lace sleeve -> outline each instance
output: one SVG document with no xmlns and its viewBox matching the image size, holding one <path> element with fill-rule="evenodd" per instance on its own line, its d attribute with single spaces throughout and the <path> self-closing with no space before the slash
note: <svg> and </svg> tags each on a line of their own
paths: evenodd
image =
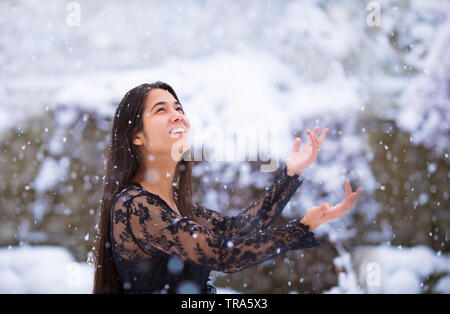
<svg viewBox="0 0 450 314">
<path fill-rule="evenodd" d="M 309 227 L 300 223 L 300 218 L 293 220 L 286 224 L 267 229 L 263 231 L 239 237 L 226 237 L 186 217 L 181 216 L 157 197 L 149 194 L 140 194 L 125 201 L 117 202 L 114 208 L 115 212 L 119 212 L 122 219 L 114 219 L 113 224 L 126 222 L 132 241 L 136 243 L 140 250 L 149 256 L 155 248 L 171 255 L 175 255 L 183 259 L 208 267 L 212 270 L 224 272 L 235 272 L 275 257 L 294 247 L 298 249 L 310 248 L 318 246 L 313 233 L 309 231 Z"/>
<path fill-rule="evenodd" d="M 273 180 L 272 185 L 256 200 L 252 202 L 235 216 L 226 216 L 221 214 L 216 211 L 207 208 L 196 203 L 194 209 L 194 213 L 197 218 L 196 220 L 205 226 L 227 237 L 239 237 L 254 232 L 260 229 L 264 230 L 278 217 L 296 190 L 303 184 L 304 177 L 296 175 L 290 176 L 287 173 L 287 168 L 285 165 L 280 173 L 278 173 Z"/>
</svg>

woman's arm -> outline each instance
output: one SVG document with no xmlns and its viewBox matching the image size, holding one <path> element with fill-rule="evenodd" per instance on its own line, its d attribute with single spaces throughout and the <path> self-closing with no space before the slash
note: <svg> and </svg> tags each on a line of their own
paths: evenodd
<svg viewBox="0 0 450 314">
<path fill-rule="evenodd" d="M 287 168 L 285 165 L 280 173 L 276 175 L 270 187 L 256 200 L 252 202 L 237 214 L 233 216 L 225 216 L 213 210 L 196 203 L 194 209 L 194 213 L 199 223 L 212 230 L 226 237 L 239 237 L 256 231 L 260 229 L 266 229 L 280 214 L 294 193 L 301 185 L 304 179 L 302 176 L 296 175 L 289 176 L 287 172 Z"/>
<path fill-rule="evenodd" d="M 318 138 L 318 127 L 315 127 L 313 132 L 306 131 L 310 137 L 310 141 L 304 148 L 300 150 L 301 142 L 300 138 L 296 138 L 293 144 L 292 150 L 286 160 L 286 164 L 280 173 L 275 177 L 271 186 L 264 194 L 236 215 L 230 217 L 222 215 L 217 212 L 195 203 L 194 213 L 199 221 L 207 227 L 228 237 L 239 236 L 254 232 L 260 229 L 264 230 L 278 217 L 293 194 L 300 186 L 303 182 L 302 172 L 306 169 L 316 160 L 318 151 L 323 143 L 328 132 L 326 127 Z"/>
<path fill-rule="evenodd" d="M 128 232 L 122 236 L 136 243 L 141 251 L 149 255 L 153 254 L 151 248 L 156 248 L 171 255 L 175 255 L 183 259 L 208 267 L 212 270 L 227 272 L 235 272 L 273 258 L 294 247 L 298 249 L 311 248 L 319 246 L 313 233 L 309 231 L 309 227 L 300 223 L 300 217 L 286 224 L 268 228 L 266 230 L 239 237 L 226 237 L 188 218 L 178 215 L 175 211 L 171 211 L 161 204 L 160 200 L 153 196 L 144 193 L 127 200 L 121 199 L 115 203 L 113 224 L 126 224 Z"/>
</svg>

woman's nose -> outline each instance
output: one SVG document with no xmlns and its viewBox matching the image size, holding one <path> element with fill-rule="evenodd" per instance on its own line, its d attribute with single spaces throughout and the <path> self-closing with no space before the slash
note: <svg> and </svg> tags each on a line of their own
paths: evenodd
<svg viewBox="0 0 450 314">
<path fill-rule="evenodd" d="M 174 115 L 172 117 L 172 121 L 179 121 L 177 120 L 183 121 L 184 119 L 184 118 L 183 114 L 177 111 L 175 111 Z"/>
</svg>

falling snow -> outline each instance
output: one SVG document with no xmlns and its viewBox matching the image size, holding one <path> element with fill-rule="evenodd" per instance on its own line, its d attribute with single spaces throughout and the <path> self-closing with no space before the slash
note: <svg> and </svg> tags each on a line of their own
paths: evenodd
<svg viewBox="0 0 450 314">
<path fill-rule="evenodd" d="M 113 0 L 108 10 L 97 11 L 98 4 L 83 1 L 81 25 L 75 28 L 64 24 L 67 11 L 64 2 L 53 0 L 37 11 L 29 2 L 7 3 L 3 8 L 0 66 L 0 115 L 2 138 L 1 154 L 2 232 L 0 239 L 1 293 L 88 292 L 92 289 L 92 267 L 86 260 L 92 255 L 105 167 L 105 155 L 117 103 L 127 90 L 141 83 L 160 78 L 175 85 L 192 121 L 193 130 L 201 130 L 202 125 L 276 127 L 279 133 L 279 145 L 274 153 L 282 166 L 291 149 L 294 136 L 300 136 L 304 147 L 309 141 L 304 131 L 318 125 L 331 130 L 314 165 L 303 173 L 305 181 L 282 211 L 280 221 L 296 217 L 323 202 L 340 203 L 345 195 L 343 180 L 350 177 L 352 188 L 362 186 L 365 191 L 357 206 L 342 219 L 322 226 L 315 231 L 319 241 L 324 238 L 337 249 L 282 257 L 278 262 L 267 263 L 268 271 L 249 269 L 249 275 L 232 286 L 244 292 L 274 291 L 293 292 L 450 292 L 449 246 L 447 233 L 449 193 L 448 133 L 450 100 L 448 95 L 450 31 L 449 4 L 438 0 L 407 0 L 399 7 L 396 0 L 382 1 L 382 27 L 374 29 L 366 25 L 367 10 L 363 2 L 342 1 L 333 5 L 322 0 L 302 1 L 254 2 L 244 11 L 236 4 L 167 1 L 166 8 L 155 10 L 150 2 L 140 1 L 123 4 Z M 211 162 L 196 164 L 193 174 L 195 196 L 206 206 L 224 214 L 234 214 L 269 189 L 274 172 L 264 172 L 253 162 Z M 367 272 L 377 270 L 377 262 L 383 271 L 384 281 L 378 286 L 367 286 Z M 183 271 L 184 261 L 174 258 L 168 264 L 169 271 L 175 274 Z M 179 293 L 198 293 L 198 287 L 190 281 L 179 287 Z M 127 122 L 134 128 L 139 118 L 150 119 L 149 112 Z M 356 245 L 347 252 L 341 245 L 346 240 Z M 300 268 L 299 274 L 283 271 L 287 266 Z M 203 33 L 200 44 L 192 40 L 192 34 Z M 432 287 L 426 279 L 433 275 L 437 278 Z M 114 129 L 113 140 L 123 136 Z M 155 161 L 155 154 L 147 154 L 148 161 Z M 228 240 L 225 246 L 232 249 L 234 241 Z M 225 152 L 234 152 L 233 147 L 225 147 Z M 109 184 L 119 185 L 116 177 Z M 229 275 L 226 282 L 237 280 Z"/>
</svg>

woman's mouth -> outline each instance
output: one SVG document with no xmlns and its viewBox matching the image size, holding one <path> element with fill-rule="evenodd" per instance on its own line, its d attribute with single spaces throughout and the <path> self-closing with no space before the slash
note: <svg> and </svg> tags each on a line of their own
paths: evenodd
<svg viewBox="0 0 450 314">
<path fill-rule="evenodd" d="M 180 137 L 187 133 L 186 132 L 185 128 L 181 127 L 177 128 L 175 128 L 170 131 L 169 132 L 172 138 L 173 137 Z"/>
</svg>

